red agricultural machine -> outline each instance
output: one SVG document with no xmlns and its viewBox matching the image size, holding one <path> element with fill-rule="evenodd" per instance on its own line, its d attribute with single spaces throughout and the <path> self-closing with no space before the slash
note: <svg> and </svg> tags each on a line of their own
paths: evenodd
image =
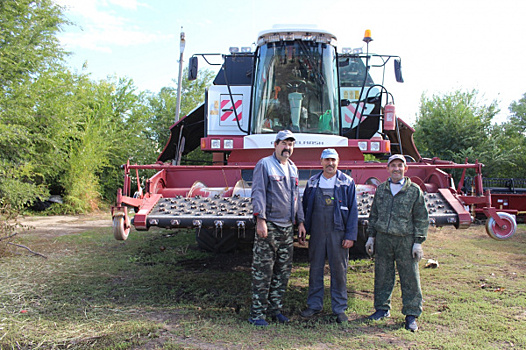
<svg viewBox="0 0 526 350">
<path fill-rule="evenodd" d="M 516 232 L 516 222 L 513 213 L 499 212 L 491 204 L 491 194 L 483 189 L 481 170 L 483 164 L 458 164 L 437 159 L 422 159 L 413 142 L 413 129 L 396 115 L 393 95 L 383 86 L 387 67 L 393 65 L 396 82 L 403 82 L 400 56 L 369 54 L 370 31 L 366 31 L 367 51 L 346 49 L 337 52 L 336 37 L 329 32 L 312 27 L 298 28 L 276 28 L 259 33 L 256 48 L 231 48 L 231 54 L 221 55 L 223 62 L 213 84 L 206 92 L 205 102 L 171 127 L 171 136 L 155 165 L 124 165 L 124 187 L 118 191 L 116 206 L 112 207 L 113 229 L 115 239 L 126 240 L 132 226 L 139 231 L 153 228 L 195 228 L 198 246 L 209 251 L 224 252 L 231 250 L 242 240 L 252 241 L 255 231 L 251 200 L 252 172 L 257 161 L 273 152 L 273 142 L 278 131 L 288 129 L 294 132 L 296 143 L 292 159 L 298 167 L 303 188 L 308 177 L 321 170 L 319 156 L 326 147 L 336 148 L 340 156 L 339 169 L 351 175 L 357 184 L 360 230 L 356 253 L 363 250 L 370 206 L 378 184 L 387 179 L 386 165 L 380 161 L 392 154 L 404 154 L 409 164 L 408 175 L 425 193 L 431 225 L 440 226 L 451 225 L 457 228 L 470 227 L 476 208 L 487 217 L 487 232 L 491 237 L 501 240 L 510 238 Z M 198 147 L 213 154 L 214 165 L 180 165 L 182 157 Z M 475 172 L 469 194 L 462 191 L 464 174 L 458 185 L 445 170 L 458 168 Z M 198 58 L 208 61 L 209 55 L 201 54 L 190 58 L 189 79 L 196 79 Z M 138 170 L 154 169 L 158 172 L 141 187 Z M 381 73 L 379 82 L 373 81 L 373 70 Z M 137 191 L 131 188 L 134 175 L 139 185 Z M 136 210 L 132 219 L 129 213 L 131 208 Z"/>
</svg>

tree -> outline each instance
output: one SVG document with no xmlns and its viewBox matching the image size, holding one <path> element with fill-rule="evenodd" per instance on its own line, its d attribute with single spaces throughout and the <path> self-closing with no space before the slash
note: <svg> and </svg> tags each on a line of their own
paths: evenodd
<svg viewBox="0 0 526 350">
<path fill-rule="evenodd" d="M 89 76 L 70 73 L 61 60 L 64 55 L 56 37 L 61 25 L 66 23 L 62 16 L 62 9 L 48 0 L 32 1 L 0 1 L 1 35 L 0 59 L 3 68 L 0 74 L 0 141 L 0 198 L 3 203 L 19 210 L 39 198 L 45 198 L 50 192 L 63 195 L 66 203 L 63 210 L 78 212 L 91 210 L 97 207 L 102 196 L 116 191 L 115 170 L 129 158 L 142 158 L 145 153 L 151 158 L 153 146 L 148 150 L 141 131 L 145 129 L 145 114 L 137 111 L 144 110 L 144 96 L 136 93 L 132 81 L 124 79 L 110 79 L 97 82 L 89 80 Z M 118 183 L 122 184 L 122 174 L 118 175 Z M 138 146 L 130 150 L 129 144 Z"/>
<path fill-rule="evenodd" d="M 415 140 L 422 155 L 426 157 L 438 157 L 442 159 L 453 160 L 463 151 L 469 148 L 478 149 L 487 141 L 493 117 L 498 113 L 496 101 L 488 106 L 479 105 L 476 100 L 477 91 L 468 92 L 458 91 L 442 96 L 433 95 L 430 99 L 422 95 L 419 115 L 415 127 Z"/>
<path fill-rule="evenodd" d="M 157 94 L 151 95 L 148 99 L 148 103 L 150 118 L 148 133 L 152 141 L 159 145 L 159 153 L 166 144 L 170 136 L 170 126 L 176 122 L 175 118 L 177 95 L 177 88 L 165 87 Z M 204 102 L 205 90 L 211 83 L 214 76 L 213 72 L 209 70 L 200 70 L 197 79 L 192 81 L 187 80 L 187 68 L 185 68 L 183 75 L 185 77 L 182 82 L 181 93 L 181 117 L 187 115 L 194 109 Z M 208 157 L 202 157 L 200 149 L 192 154 L 191 158 L 201 160 Z"/>
<path fill-rule="evenodd" d="M 420 113 L 415 124 L 415 143 L 423 157 L 438 157 L 445 160 L 451 160 L 462 164 L 467 158 L 469 162 L 479 161 L 485 164 L 482 172 L 487 176 L 494 176 L 500 174 L 500 170 L 510 166 L 512 157 L 510 150 L 499 148 L 499 141 L 502 135 L 493 134 L 495 130 L 491 123 L 498 110 L 496 100 L 488 105 L 480 104 L 477 100 L 478 94 L 477 90 L 467 91 L 457 91 L 441 96 L 434 95 L 430 98 L 422 96 L 421 100 Z"/>
<path fill-rule="evenodd" d="M 64 195 L 65 203 L 61 211 L 78 212 L 89 211 L 98 207 L 101 199 L 113 200 L 117 189 L 122 185 L 122 172 L 119 167 L 128 161 L 141 164 L 153 163 L 168 139 L 170 126 L 175 122 L 175 89 L 165 88 L 158 94 L 138 93 L 132 81 L 128 79 L 111 78 L 94 82 L 88 75 L 71 73 L 64 65 L 62 58 L 66 54 L 59 45 L 56 35 L 65 21 L 61 9 L 50 0 L 19 0 L 15 1 L 0 1 L 0 132 L 0 208 L 21 209 L 38 198 L 45 198 L 50 193 Z M 204 88 L 210 84 L 212 73 L 203 69 L 195 82 L 183 81 L 182 114 L 186 114 L 204 100 Z"/>
<path fill-rule="evenodd" d="M 42 150 L 38 148 L 46 143 L 45 137 L 41 137 L 41 133 L 33 134 L 36 129 L 50 127 L 46 123 L 42 123 L 36 110 L 39 98 L 37 82 L 44 75 L 56 69 L 64 54 L 55 35 L 66 22 L 61 13 L 61 9 L 49 0 L 21 0 L 19 1 L 0 1 L 0 8 L 0 88 L 0 202 L 16 211 L 37 197 L 46 195 L 47 189 L 43 184 L 42 169 L 35 160 L 41 159 Z"/>
<path fill-rule="evenodd" d="M 511 103 L 509 109 L 512 114 L 509 118 L 510 124 L 514 126 L 518 132 L 522 133 L 522 136 L 526 136 L 526 92 L 519 101 L 515 101 Z"/>
<path fill-rule="evenodd" d="M 15 1 L 0 1 L 0 67 L 0 89 L 8 89 L 26 79 L 34 79 L 36 74 L 48 68 L 61 61 L 65 53 L 60 46 L 56 35 L 60 30 L 61 26 L 68 23 L 63 16 L 61 8 L 49 0 L 19 0 Z"/>
<path fill-rule="evenodd" d="M 507 166 L 496 169 L 495 173 L 500 177 L 519 178 L 524 178 L 526 173 L 526 93 L 520 100 L 512 102 L 509 108 L 511 114 L 506 122 L 493 128 L 492 135 L 497 147 L 510 155 L 510 161 Z"/>
</svg>

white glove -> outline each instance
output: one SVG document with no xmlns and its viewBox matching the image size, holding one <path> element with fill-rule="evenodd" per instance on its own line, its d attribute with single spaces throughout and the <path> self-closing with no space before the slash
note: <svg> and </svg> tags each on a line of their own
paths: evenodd
<svg viewBox="0 0 526 350">
<path fill-rule="evenodd" d="M 413 246 L 412 250 L 412 254 L 413 258 L 416 258 L 418 262 L 419 261 L 424 257 L 424 253 L 421 244 L 417 243 L 414 243 Z"/>
<path fill-rule="evenodd" d="M 370 256 L 372 256 L 374 252 L 374 246 L 375 238 L 373 237 L 369 237 L 365 245 L 366 251 L 369 255 Z"/>
</svg>

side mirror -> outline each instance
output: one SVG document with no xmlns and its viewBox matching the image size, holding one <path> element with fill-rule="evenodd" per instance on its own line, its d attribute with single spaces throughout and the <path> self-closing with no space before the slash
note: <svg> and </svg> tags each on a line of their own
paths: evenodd
<svg viewBox="0 0 526 350">
<path fill-rule="evenodd" d="M 198 57 L 196 56 L 191 56 L 189 60 L 188 79 L 190 81 L 196 80 L 198 71 Z"/>
<path fill-rule="evenodd" d="M 401 65 L 401 60 L 400 58 L 396 58 L 394 61 L 394 65 L 396 81 L 400 83 L 403 83 L 404 81 L 402 74 Z"/>
</svg>

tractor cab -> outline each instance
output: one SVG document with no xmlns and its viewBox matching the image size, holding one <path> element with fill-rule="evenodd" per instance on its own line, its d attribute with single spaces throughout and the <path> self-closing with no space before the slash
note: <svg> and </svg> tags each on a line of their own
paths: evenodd
<svg viewBox="0 0 526 350">
<path fill-rule="evenodd" d="M 250 128 L 250 134 L 274 134 L 283 129 L 288 129 L 295 133 L 310 134 L 340 135 L 341 122 L 339 106 L 338 76 L 336 52 L 336 38 L 328 32 L 319 31 L 315 32 L 302 31 L 279 33 L 268 31 L 260 34 L 258 41 L 258 48 L 255 54 L 255 67 L 253 97 L 253 111 Z"/>
</svg>

